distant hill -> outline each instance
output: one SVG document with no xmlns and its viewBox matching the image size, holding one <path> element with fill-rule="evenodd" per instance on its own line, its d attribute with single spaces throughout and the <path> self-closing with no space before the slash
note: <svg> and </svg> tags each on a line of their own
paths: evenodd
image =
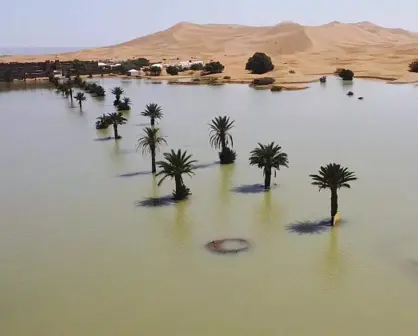
<svg viewBox="0 0 418 336">
<path fill-rule="evenodd" d="M 70 52 L 74 52 L 82 50 L 84 48 L 70 47 L 39 47 L 35 48 L 19 47 L 0 47 L 0 56 L 18 56 L 25 55 L 32 56 L 36 55 L 55 54 L 65 53 Z"/>
<path fill-rule="evenodd" d="M 20 56 L 2 57 L 0 61 L 41 61 L 57 57 L 61 60 L 71 60 L 76 58 L 84 60 L 120 60 L 138 57 L 146 57 L 152 61 L 170 63 L 182 60 L 198 59 L 204 61 L 217 60 L 225 65 L 224 73 L 237 78 L 249 77 L 245 69 L 245 63 L 254 52 L 265 52 L 272 58 L 275 68 L 271 75 L 295 82 L 320 74 L 332 73 L 337 67 L 349 67 L 355 71 L 357 75 L 391 78 L 398 78 L 407 74 L 409 61 L 418 57 L 418 33 L 408 31 L 398 28 L 385 28 L 369 22 L 345 23 L 334 21 L 320 26 L 306 26 L 291 22 L 284 22 L 271 26 L 258 27 L 230 24 L 197 24 L 186 22 L 181 22 L 163 31 L 158 32 L 116 45 L 57 54 L 46 53 L 50 55 Z M 295 74 L 288 77 L 290 69 Z"/>
</svg>

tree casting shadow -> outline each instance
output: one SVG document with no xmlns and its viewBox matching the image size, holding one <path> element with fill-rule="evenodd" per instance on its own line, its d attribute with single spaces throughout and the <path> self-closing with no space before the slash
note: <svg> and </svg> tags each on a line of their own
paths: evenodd
<svg viewBox="0 0 418 336">
<path fill-rule="evenodd" d="M 152 197 L 144 199 L 139 201 L 135 201 L 134 204 L 138 207 L 161 207 L 173 205 L 177 202 L 174 200 L 172 195 L 165 195 L 167 196 L 157 197 Z"/>
<path fill-rule="evenodd" d="M 330 224 L 330 217 L 325 219 L 314 221 L 304 221 L 291 224 L 287 225 L 287 230 L 293 233 L 302 234 L 319 234 L 327 231 L 333 228 Z M 345 221 L 340 219 L 340 223 L 338 225 L 345 223 Z"/>
<path fill-rule="evenodd" d="M 241 185 L 233 188 L 230 190 L 237 193 L 248 194 L 255 194 L 268 192 L 269 190 L 274 189 L 278 186 L 276 183 L 273 183 L 270 188 L 266 190 L 264 187 L 264 184 L 255 184 Z"/>
<path fill-rule="evenodd" d="M 132 172 L 124 173 L 117 176 L 124 178 L 129 177 L 130 177 L 146 175 L 149 175 L 153 173 L 150 171 L 141 171 L 139 172 Z"/>
</svg>

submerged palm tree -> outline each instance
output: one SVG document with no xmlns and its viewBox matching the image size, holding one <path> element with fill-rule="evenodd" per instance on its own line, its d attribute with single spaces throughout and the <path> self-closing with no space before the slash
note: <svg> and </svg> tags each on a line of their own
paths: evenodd
<svg viewBox="0 0 418 336">
<path fill-rule="evenodd" d="M 330 189 L 331 193 L 331 226 L 335 225 L 334 224 L 334 219 L 338 211 L 338 189 L 343 188 L 350 188 L 349 182 L 357 180 L 355 173 L 348 170 L 347 168 L 335 163 L 331 163 L 325 166 L 321 166 L 317 174 L 310 175 L 313 181 L 312 184 L 318 186 L 319 190 L 326 189 Z"/>
<path fill-rule="evenodd" d="M 103 115 L 96 118 L 97 120 L 95 125 L 97 130 L 101 130 L 106 129 L 110 126 L 109 119 L 107 115 L 103 114 Z"/>
<path fill-rule="evenodd" d="M 118 106 L 120 102 L 120 98 L 124 91 L 121 87 L 114 87 L 111 92 L 115 97 L 116 99 L 114 101 L 114 106 Z"/>
<path fill-rule="evenodd" d="M 65 86 L 66 85 L 68 92 L 69 97 L 70 95 L 71 104 L 73 104 L 73 87 L 74 85 L 71 79 L 70 79 L 66 82 Z"/>
<path fill-rule="evenodd" d="M 126 97 L 124 97 L 119 103 L 117 106 L 118 111 L 126 111 L 130 110 L 130 106 L 131 102 L 130 98 Z"/>
<path fill-rule="evenodd" d="M 75 96 L 75 100 L 78 101 L 79 107 L 80 105 L 80 110 L 82 110 L 82 102 L 86 100 L 85 94 L 81 92 L 78 92 Z"/>
<path fill-rule="evenodd" d="M 157 119 L 161 119 L 163 116 L 162 107 L 155 103 L 149 103 L 151 104 L 147 104 L 145 109 L 141 114 L 142 116 L 149 117 L 151 122 L 151 126 L 154 126 L 155 124 L 155 120 Z"/>
<path fill-rule="evenodd" d="M 270 188 L 271 184 L 271 175 L 273 170 L 280 170 L 280 166 L 288 167 L 288 155 L 280 150 L 282 148 L 273 142 L 268 145 L 263 145 L 259 143 L 257 148 L 256 148 L 250 152 L 250 165 L 253 165 L 263 169 L 263 174 L 265 179 L 264 183 L 264 187 L 266 190 Z"/>
<path fill-rule="evenodd" d="M 123 117 L 123 116 L 121 112 L 116 113 L 116 112 L 112 113 L 108 113 L 107 116 L 108 123 L 109 125 L 113 125 L 115 141 L 116 140 L 121 138 L 118 133 L 118 126 L 121 125 L 125 124 L 127 121 L 127 119 Z"/>
<path fill-rule="evenodd" d="M 211 146 L 215 149 L 220 149 L 219 156 L 221 164 L 229 164 L 234 162 L 236 158 L 236 154 L 233 150 L 228 147 L 229 143 L 233 148 L 233 140 L 232 136 L 229 132 L 234 126 L 234 121 L 226 116 L 221 117 L 219 116 L 212 120 L 209 125 L 210 129 L 210 142 Z"/>
<path fill-rule="evenodd" d="M 176 200 L 181 200 L 187 198 L 190 193 L 190 189 L 185 186 L 184 184 L 182 175 L 186 174 L 187 175 L 191 176 L 194 174 L 193 170 L 195 169 L 194 165 L 197 161 L 191 159 L 192 155 L 188 154 L 187 151 L 182 152 L 180 149 L 176 152 L 173 150 L 167 153 L 164 153 L 164 161 L 158 161 L 157 165 L 162 170 L 157 173 L 157 176 L 162 176 L 162 177 L 158 184 L 159 185 L 168 177 L 175 180 L 175 189 L 173 192 L 173 198 Z"/>
<path fill-rule="evenodd" d="M 104 97 L 105 95 L 105 89 L 101 86 L 100 85 L 98 86 L 94 89 L 94 93 L 96 96 L 97 97 Z"/>
<path fill-rule="evenodd" d="M 167 144 L 166 140 L 163 137 L 159 136 L 159 128 L 146 127 L 144 130 L 144 135 L 138 139 L 137 150 L 141 147 L 143 154 L 149 153 L 151 155 L 152 165 L 152 173 L 155 174 L 156 172 L 156 151 L 158 150 L 159 146 L 163 144 L 163 143 Z"/>
</svg>

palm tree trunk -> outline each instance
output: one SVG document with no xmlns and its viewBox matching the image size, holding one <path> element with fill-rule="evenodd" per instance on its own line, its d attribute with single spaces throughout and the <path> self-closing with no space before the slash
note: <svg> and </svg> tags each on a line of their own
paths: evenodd
<svg viewBox="0 0 418 336">
<path fill-rule="evenodd" d="M 181 176 L 177 176 L 176 174 L 175 179 L 175 198 L 178 199 L 177 197 L 179 197 L 181 193 L 182 181 Z"/>
<path fill-rule="evenodd" d="M 265 171 L 265 175 L 264 188 L 266 190 L 270 189 L 271 183 L 271 171 L 270 169 L 266 169 Z"/>
<path fill-rule="evenodd" d="M 338 207 L 338 198 L 337 189 L 331 189 L 331 226 L 335 225 L 334 224 L 334 220 L 336 213 L 337 215 Z"/>
<path fill-rule="evenodd" d="M 80 110 L 82 110 L 82 102 L 80 99 L 79 104 Z"/>
<path fill-rule="evenodd" d="M 115 140 L 119 139 L 118 129 L 118 125 L 115 123 L 113 124 L 114 134 Z"/>
<path fill-rule="evenodd" d="M 71 103 L 72 106 L 73 104 L 73 92 L 71 88 L 70 87 L 69 91 Z"/>
<path fill-rule="evenodd" d="M 155 120 L 152 116 L 151 118 L 151 125 L 153 128 L 155 124 Z"/>
<path fill-rule="evenodd" d="M 221 136 L 221 151 L 224 152 L 226 148 L 226 143 L 225 136 Z"/>
<path fill-rule="evenodd" d="M 155 149 L 156 148 L 151 148 L 151 152 L 152 168 L 152 173 L 155 174 L 156 172 L 156 159 L 155 154 L 156 156 Z"/>
</svg>

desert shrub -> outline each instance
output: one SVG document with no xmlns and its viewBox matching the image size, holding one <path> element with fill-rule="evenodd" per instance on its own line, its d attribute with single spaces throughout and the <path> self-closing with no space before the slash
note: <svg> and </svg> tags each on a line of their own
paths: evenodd
<svg viewBox="0 0 418 336">
<path fill-rule="evenodd" d="M 195 63 L 197 64 L 193 64 L 190 66 L 190 70 L 197 71 L 203 70 L 204 67 L 203 64 L 199 63 Z"/>
<path fill-rule="evenodd" d="M 193 78 L 192 81 L 195 82 L 200 82 L 200 78 Z"/>
<path fill-rule="evenodd" d="M 289 70 L 290 75 L 291 74 L 295 74 L 295 71 L 293 70 Z"/>
<path fill-rule="evenodd" d="M 229 76 L 224 76 L 223 79 L 225 80 L 229 80 L 232 78 Z"/>
<path fill-rule="evenodd" d="M 152 76 L 158 76 L 160 75 L 162 70 L 161 67 L 157 66 L 151 66 L 150 68 L 150 72 Z"/>
<path fill-rule="evenodd" d="M 224 65 L 223 65 L 219 62 L 209 62 L 211 63 L 207 63 L 204 67 L 204 71 L 210 74 L 222 73 L 222 72 L 224 69 Z"/>
<path fill-rule="evenodd" d="M 319 80 L 320 82 L 321 83 L 326 83 L 327 78 L 325 77 L 327 76 L 322 76 L 322 78 L 321 76 Z"/>
<path fill-rule="evenodd" d="M 418 73 L 418 59 L 413 61 L 409 64 L 409 70 L 410 72 L 414 72 Z"/>
<path fill-rule="evenodd" d="M 270 85 L 274 83 L 275 81 L 275 79 L 271 77 L 265 77 L 263 78 L 259 78 L 253 79 L 252 85 Z"/>
<path fill-rule="evenodd" d="M 264 53 L 258 52 L 256 52 L 253 56 L 249 58 L 246 64 L 245 69 L 250 71 L 254 74 L 263 74 L 268 72 L 274 70 L 274 66 L 272 63 L 271 58 Z"/>
<path fill-rule="evenodd" d="M 166 70 L 168 74 L 174 76 L 174 75 L 178 75 L 179 71 L 179 69 L 175 66 L 170 66 L 172 65 L 168 66 Z"/>
<path fill-rule="evenodd" d="M 336 72 L 337 75 L 344 80 L 352 80 L 354 76 L 354 72 L 348 69 L 337 69 Z"/>
</svg>

